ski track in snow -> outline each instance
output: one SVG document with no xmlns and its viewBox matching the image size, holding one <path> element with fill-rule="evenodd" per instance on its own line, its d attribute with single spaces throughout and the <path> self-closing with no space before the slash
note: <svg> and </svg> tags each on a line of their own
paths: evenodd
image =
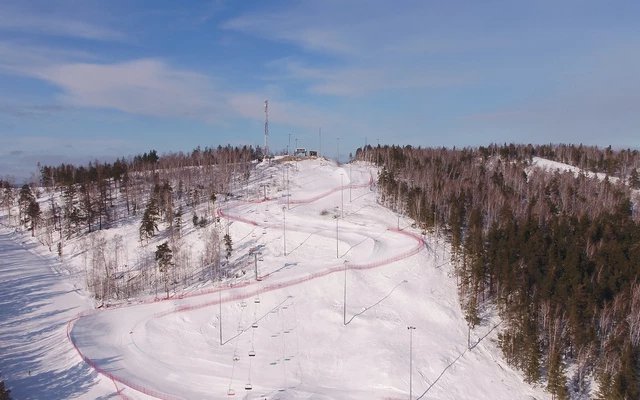
<svg viewBox="0 0 640 400">
<path fill-rule="evenodd" d="M 291 182 L 288 210 L 283 188 L 273 183 L 268 196 L 251 201 L 229 201 L 218 208 L 218 215 L 228 223 L 236 247 L 246 242 L 261 248 L 260 281 L 254 280 L 251 268 L 237 280 L 226 280 L 223 285 L 181 293 L 162 301 L 148 299 L 136 304 L 92 312 L 89 308 L 66 310 L 57 331 L 67 337 L 65 357 L 81 369 L 87 384 L 65 398 L 181 399 L 218 398 L 275 399 L 405 399 L 408 394 L 408 324 L 414 325 L 413 395 L 425 399 L 548 399 L 542 390 L 525 385 L 520 375 L 492 355 L 498 351 L 490 341 L 494 326 L 488 324 L 472 334 L 476 344 L 467 350 L 466 329 L 456 298 L 456 289 L 444 262 L 435 255 L 439 248 L 408 228 L 397 229 L 396 214 L 376 204 L 372 191 L 373 175 L 371 166 L 353 165 L 357 184 L 350 181 L 352 170 L 317 160 L 286 164 Z M 254 185 L 277 179 L 286 167 L 263 165 Z M 343 322 L 343 285 L 349 288 Z M 284 217 L 286 217 L 286 256 L 283 247 Z M 339 206 L 344 198 L 344 218 L 331 218 L 342 213 Z M 218 337 L 221 328 L 223 337 L 221 344 Z M 78 354 L 68 355 L 72 347 Z M 11 246 L 0 241 L 2 248 Z"/>
</svg>

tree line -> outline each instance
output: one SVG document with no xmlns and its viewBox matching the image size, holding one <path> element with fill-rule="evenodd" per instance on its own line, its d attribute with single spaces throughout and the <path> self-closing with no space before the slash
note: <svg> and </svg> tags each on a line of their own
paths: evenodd
<svg viewBox="0 0 640 400">
<path fill-rule="evenodd" d="M 41 166 L 40 185 L 28 184 L 16 189 L 8 182 L 0 182 L 0 202 L 8 224 L 26 229 L 51 251 L 57 251 L 59 257 L 80 256 L 84 265 L 87 287 L 97 300 L 104 301 L 126 298 L 162 288 L 168 297 L 170 289 L 187 286 L 196 280 L 221 276 L 218 267 L 220 247 L 215 209 L 217 194 L 227 196 L 248 184 L 253 161 L 260 151 L 250 147 L 219 146 L 215 148 L 195 149 L 189 153 L 171 153 L 159 155 L 153 150 L 128 160 L 121 158 L 112 163 L 92 162 L 87 165 L 73 165 Z M 132 225 L 138 225 L 139 250 L 133 255 L 122 234 L 106 234 L 107 229 Z M 193 236 L 203 244 L 194 246 L 201 251 L 194 250 L 193 238 L 185 243 L 182 236 L 197 231 L 203 231 Z M 190 213 L 194 224 L 185 224 Z"/>
<path fill-rule="evenodd" d="M 601 399 L 639 399 L 640 395 L 640 219 L 637 176 L 640 159 L 637 151 L 565 145 L 525 146 L 510 145 L 455 149 L 384 146 L 359 148 L 355 158 L 376 163 L 381 169 L 378 181 L 382 203 L 413 218 L 424 230 L 437 228 L 450 241 L 462 309 L 471 329 L 482 322 L 483 310 L 494 304 L 503 321 L 498 343 L 508 362 L 522 370 L 528 382 L 544 382 L 554 397 L 562 399 L 589 394 L 591 378 L 597 381 L 597 397 Z M 590 178 L 584 173 L 542 171 L 531 166 L 534 155 L 602 171 L 608 174 L 604 179 Z M 608 175 L 620 177 L 617 182 Z"/>
</svg>

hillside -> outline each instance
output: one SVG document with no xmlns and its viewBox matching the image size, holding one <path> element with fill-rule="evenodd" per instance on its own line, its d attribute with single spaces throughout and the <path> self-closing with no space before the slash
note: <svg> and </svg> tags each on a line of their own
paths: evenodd
<svg viewBox="0 0 640 400">
<path fill-rule="evenodd" d="M 412 340 L 413 396 L 417 398 L 458 399 L 464 398 L 505 399 L 548 398 L 542 389 L 533 388 L 502 360 L 496 344 L 499 322 L 488 313 L 486 320 L 469 333 L 457 299 L 457 289 L 447 247 L 441 237 L 411 227 L 412 221 L 385 208 L 376 202 L 376 168 L 360 163 L 341 166 L 321 159 L 258 164 L 246 191 L 217 204 L 222 236 L 227 227 L 234 246 L 224 278 L 213 286 L 189 285 L 184 290 L 170 291 L 170 300 L 156 302 L 154 293 L 141 304 L 131 304 L 85 314 L 71 324 L 70 337 L 85 361 L 100 373 L 89 382 L 113 382 L 127 398 L 220 398 L 234 392 L 236 397 L 277 399 L 300 398 L 338 399 L 405 398 L 409 393 L 409 326 L 415 326 Z M 135 247 L 137 231 L 125 225 L 108 229 L 122 236 L 127 246 Z M 343 310 L 345 275 L 346 279 L 347 307 Z M 253 263 L 257 262 L 260 281 L 256 281 Z M 88 394 L 77 393 L 78 398 L 95 398 Z M 54 369 L 53 361 L 39 360 Z M 261 253 L 251 257 L 249 250 Z M 223 342 L 220 346 L 220 320 Z"/>
</svg>

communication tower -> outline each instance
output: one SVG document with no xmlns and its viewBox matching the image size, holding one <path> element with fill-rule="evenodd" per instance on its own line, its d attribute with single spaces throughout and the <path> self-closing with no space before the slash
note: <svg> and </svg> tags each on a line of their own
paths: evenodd
<svg viewBox="0 0 640 400">
<path fill-rule="evenodd" d="M 264 104 L 265 104 L 264 108 L 265 112 L 265 116 L 264 135 L 264 141 L 265 139 L 264 150 L 265 156 L 268 157 L 269 153 L 268 139 L 269 135 L 269 131 L 268 110 L 268 100 L 265 100 Z"/>
</svg>

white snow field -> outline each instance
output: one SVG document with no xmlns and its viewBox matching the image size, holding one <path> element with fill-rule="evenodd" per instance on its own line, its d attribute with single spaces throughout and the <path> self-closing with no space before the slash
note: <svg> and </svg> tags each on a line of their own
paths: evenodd
<svg viewBox="0 0 640 400">
<path fill-rule="evenodd" d="M 234 249 L 230 262 L 237 265 L 237 275 L 213 287 L 193 289 L 164 300 L 89 312 L 90 301 L 75 293 L 64 280 L 50 271 L 48 262 L 17 246 L 17 237 L 0 236 L 2 291 L 3 316 L 12 315 L 17 322 L 5 319 L 0 329 L 2 353 L 14 350 L 15 360 L 2 360 L 2 373 L 16 383 L 15 398 L 112 398 L 137 399 L 401 399 L 412 398 L 437 399 L 548 399 L 543 389 L 523 383 L 522 375 L 504 363 L 495 342 L 499 328 L 495 319 L 471 332 L 471 350 L 467 341 L 467 328 L 458 303 L 455 279 L 444 257 L 445 245 L 411 227 L 410 222 L 376 203 L 374 187 L 377 171 L 368 164 L 340 165 L 321 159 L 303 161 L 263 163 L 258 166 L 253 198 L 231 200 L 218 205 L 222 223 L 228 223 Z M 43 372 L 42 390 L 52 389 L 49 396 L 22 394 L 18 386 L 39 382 L 27 378 L 23 369 L 36 364 Z M 28 292 L 46 291 L 41 310 L 35 310 Z M 41 344 L 38 329 L 54 330 Z M 5 277 L 15 275 L 15 284 L 7 283 Z M 255 279 L 254 261 L 257 261 L 259 281 Z M 413 326 L 412 351 L 408 326 Z M 410 382 L 410 361 L 414 369 Z"/>
<path fill-rule="evenodd" d="M 41 254 L 42 247 L 5 228 L 0 228 L 0 371 L 10 387 L 13 399 L 63 399 L 72 398 L 103 399 L 112 398 L 114 384 L 99 377 L 95 370 L 79 358 L 67 336 L 68 321 L 80 312 L 93 308 L 93 302 L 84 295 L 79 294 L 70 280 L 54 271 L 55 258 Z"/>
</svg>

